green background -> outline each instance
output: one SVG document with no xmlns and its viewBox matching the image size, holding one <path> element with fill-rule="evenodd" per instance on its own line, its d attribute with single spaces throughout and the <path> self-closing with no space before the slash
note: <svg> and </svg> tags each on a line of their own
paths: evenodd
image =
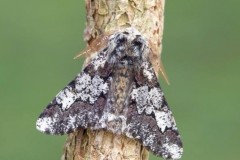
<svg viewBox="0 0 240 160">
<path fill-rule="evenodd" d="M 200 1 L 178 0 L 170 0 L 166 2 L 163 53 L 162 57 L 171 85 L 167 86 L 161 79 L 162 87 L 176 119 L 184 144 L 184 151 L 183 160 L 215 160 L 240 159 L 240 110 L 239 104 L 240 98 L 239 94 L 240 88 L 239 82 L 240 58 L 240 38 L 239 34 L 240 30 L 240 1 L 236 0 Z M 81 70 L 81 60 L 73 60 L 74 56 L 86 46 L 83 40 L 83 30 L 85 26 L 85 10 L 84 1 L 76 0 L 69 1 L 59 0 L 44 0 L 40 1 L 34 0 L 12 0 L 6 1 L 1 0 L 0 7 L 0 135 L 0 160 L 55 160 L 60 159 L 66 136 L 47 136 L 35 130 L 35 122 L 38 116 L 55 95 Z M 152 160 L 158 158 L 151 156 Z"/>
</svg>

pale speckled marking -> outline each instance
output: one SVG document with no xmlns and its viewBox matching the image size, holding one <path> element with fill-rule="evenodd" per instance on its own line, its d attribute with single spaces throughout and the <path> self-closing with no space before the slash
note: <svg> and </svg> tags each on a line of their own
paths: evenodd
<svg viewBox="0 0 240 160">
<path fill-rule="evenodd" d="M 172 115 L 171 111 L 167 108 L 164 108 L 164 106 L 162 112 L 160 109 L 162 105 L 163 101 L 163 94 L 159 88 L 154 87 L 149 90 L 151 91 L 148 91 L 148 86 L 143 86 L 133 90 L 131 94 L 131 98 L 136 101 L 137 105 L 138 113 L 141 114 L 145 109 L 145 111 L 147 115 L 152 113 L 155 115 L 157 124 L 161 131 L 162 132 L 163 132 L 167 129 L 166 128 L 174 127 L 175 129 L 175 122 L 172 116 Z"/>
<path fill-rule="evenodd" d="M 58 115 L 56 114 L 52 117 L 44 117 L 40 119 L 38 119 L 36 123 L 36 127 L 39 131 L 44 132 L 47 130 L 52 134 L 54 133 L 55 129 L 54 127 L 53 127 L 56 122 L 58 122 L 59 118 L 58 120 Z"/>
<path fill-rule="evenodd" d="M 138 113 L 140 114 L 146 109 L 147 99 L 146 97 L 148 96 L 148 86 L 143 86 L 136 89 L 133 89 L 132 93 L 131 94 L 131 98 L 134 100 L 136 100 Z"/>
<path fill-rule="evenodd" d="M 149 79 L 147 80 L 152 80 L 152 79 L 155 75 L 153 68 L 151 67 L 150 66 L 149 62 L 143 62 L 142 67 L 143 65 L 143 72 L 144 76 L 145 76 Z"/>
<path fill-rule="evenodd" d="M 108 112 L 104 112 L 104 113 L 101 118 L 99 122 L 101 125 L 100 129 L 101 128 L 108 128 L 106 129 L 113 131 L 111 132 L 116 133 L 118 132 L 116 132 L 110 128 L 109 129 L 108 123 L 113 121 L 118 120 L 120 119 L 121 121 L 121 133 L 119 133 L 117 134 L 121 134 L 124 133 L 127 127 L 126 123 L 127 119 L 125 115 L 116 115 Z"/>
<path fill-rule="evenodd" d="M 160 88 L 153 87 L 148 93 L 148 98 L 147 96 L 148 104 L 153 104 L 154 108 L 160 109 L 161 106 L 163 101 L 163 93 L 160 89 Z"/>
<path fill-rule="evenodd" d="M 178 131 L 177 130 L 177 128 L 176 123 L 171 111 L 169 110 L 168 105 L 167 107 L 166 105 L 162 107 L 161 110 L 162 111 L 169 113 L 168 114 L 168 116 L 171 122 L 171 125 L 172 130 Z M 169 127 L 170 125 L 166 126 Z"/>
<path fill-rule="evenodd" d="M 179 145 L 167 143 L 164 143 L 162 147 L 166 150 L 167 153 L 164 154 L 163 152 L 163 157 L 166 158 L 168 157 L 168 153 L 171 153 L 171 157 L 173 160 L 177 159 L 176 160 L 181 158 L 183 152 L 183 148 L 178 146 Z"/>
<path fill-rule="evenodd" d="M 173 118 L 171 114 L 171 111 L 166 112 L 162 111 L 155 110 L 154 112 L 156 119 L 157 124 L 159 128 L 160 128 L 163 133 L 168 126 L 168 128 L 172 127 L 172 118 Z"/>
<path fill-rule="evenodd" d="M 76 121 L 77 115 L 73 115 L 75 116 L 69 116 L 69 121 L 67 122 L 69 122 L 66 128 L 77 128 L 76 123 Z"/>
<path fill-rule="evenodd" d="M 68 86 L 67 86 L 64 90 L 60 91 L 56 97 L 56 101 L 58 104 L 62 104 L 61 108 L 64 110 L 67 110 L 76 99 L 77 98 L 75 93 L 73 92 L 72 87 Z"/>
<path fill-rule="evenodd" d="M 154 87 L 149 90 L 151 91 L 148 91 L 148 86 L 143 86 L 136 89 L 133 89 L 133 90 L 131 94 L 131 98 L 136 101 L 137 105 L 138 113 L 140 114 L 145 110 L 147 114 L 151 114 L 155 109 L 159 109 L 161 107 L 163 99 L 163 94 L 159 88 Z"/>
<path fill-rule="evenodd" d="M 103 69 L 105 62 L 106 64 L 107 56 L 105 54 L 107 53 L 104 53 L 103 51 L 95 57 L 93 61 L 91 61 L 92 65 L 94 66 L 94 70 L 97 71 L 99 67 L 102 67 Z"/>
<path fill-rule="evenodd" d="M 144 141 L 145 146 L 149 146 L 149 145 L 154 143 L 155 135 L 156 134 L 151 134 L 151 135 L 147 137 Z"/>
<path fill-rule="evenodd" d="M 99 95 L 103 92 L 105 94 L 109 90 L 108 85 L 108 84 L 103 82 L 105 81 L 97 75 L 93 77 L 93 79 L 90 78 L 92 77 L 88 74 L 83 72 L 81 75 L 80 73 L 76 79 L 76 87 L 77 97 L 81 98 L 81 100 L 86 102 L 87 100 L 90 104 L 94 104 L 94 102 L 98 99 Z"/>
</svg>

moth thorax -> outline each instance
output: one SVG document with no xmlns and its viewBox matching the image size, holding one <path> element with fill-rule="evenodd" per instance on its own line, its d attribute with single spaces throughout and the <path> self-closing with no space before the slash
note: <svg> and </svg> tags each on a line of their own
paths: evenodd
<svg viewBox="0 0 240 160">
<path fill-rule="evenodd" d="M 123 114 L 124 110 L 124 109 L 127 105 L 126 103 L 128 100 L 129 95 L 130 87 L 133 81 L 133 69 L 131 68 L 122 68 L 120 69 L 116 69 L 114 75 L 113 74 L 113 79 L 114 83 L 112 83 L 112 86 L 111 86 L 114 91 L 111 96 L 112 100 L 114 101 L 113 108 L 112 108 L 115 113 L 115 114 L 119 115 Z"/>
</svg>

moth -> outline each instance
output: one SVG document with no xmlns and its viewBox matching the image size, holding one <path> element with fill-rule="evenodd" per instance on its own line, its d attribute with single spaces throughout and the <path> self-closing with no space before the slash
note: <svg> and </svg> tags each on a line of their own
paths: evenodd
<svg viewBox="0 0 240 160">
<path fill-rule="evenodd" d="M 61 90 L 41 114 L 36 123 L 36 128 L 40 131 L 48 134 L 59 135 L 67 134 L 82 128 L 89 128 L 93 130 L 105 129 L 116 134 L 121 134 L 137 140 L 150 151 L 157 156 L 161 156 L 165 159 L 180 159 L 183 152 L 183 148 L 179 133 L 174 119 L 164 96 L 150 60 L 149 56 L 152 52 L 147 40 L 142 36 L 140 32 L 133 28 L 127 28 L 114 33 L 107 38 L 107 43 L 75 78 L 62 90 Z"/>
</svg>

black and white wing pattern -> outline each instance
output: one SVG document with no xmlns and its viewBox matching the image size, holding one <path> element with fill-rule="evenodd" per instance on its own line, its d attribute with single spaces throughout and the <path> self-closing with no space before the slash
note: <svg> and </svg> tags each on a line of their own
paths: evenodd
<svg viewBox="0 0 240 160">
<path fill-rule="evenodd" d="M 182 144 L 176 125 L 176 124 L 162 91 L 152 66 L 151 63 L 146 61 L 142 65 L 139 72 L 135 72 L 135 79 L 130 96 L 129 108 L 127 116 L 127 129 L 126 134 L 128 137 L 138 139 L 142 144 L 156 155 L 168 159 L 180 159 L 183 151 Z"/>
<path fill-rule="evenodd" d="M 60 135 L 72 132 L 80 128 L 90 128 L 95 127 L 95 129 L 102 128 L 97 123 L 101 116 L 104 108 L 106 104 L 106 99 L 109 89 L 111 82 L 111 77 L 108 76 L 112 72 L 112 68 L 104 67 L 106 65 L 107 53 L 106 54 L 107 49 L 104 49 L 92 60 L 80 74 L 62 90 L 60 91 L 39 117 L 36 124 L 37 129 L 44 133 Z"/>
<path fill-rule="evenodd" d="M 97 54 L 77 77 L 71 82 L 61 91 L 57 95 L 38 118 L 36 125 L 38 130 L 45 133 L 59 135 L 70 133 L 80 128 L 89 128 L 94 130 L 105 129 L 116 134 L 122 134 L 140 141 L 145 147 L 156 155 L 161 156 L 166 159 L 180 159 L 183 151 L 182 143 L 177 129 L 175 121 L 163 94 L 149 58 L 151 51 L 150 47 L 144 37 L 134 28 L 127 28 L 127 29 L 117 32 L 109 36 L 107 45 L 101 50 Z"/>
</svg>

